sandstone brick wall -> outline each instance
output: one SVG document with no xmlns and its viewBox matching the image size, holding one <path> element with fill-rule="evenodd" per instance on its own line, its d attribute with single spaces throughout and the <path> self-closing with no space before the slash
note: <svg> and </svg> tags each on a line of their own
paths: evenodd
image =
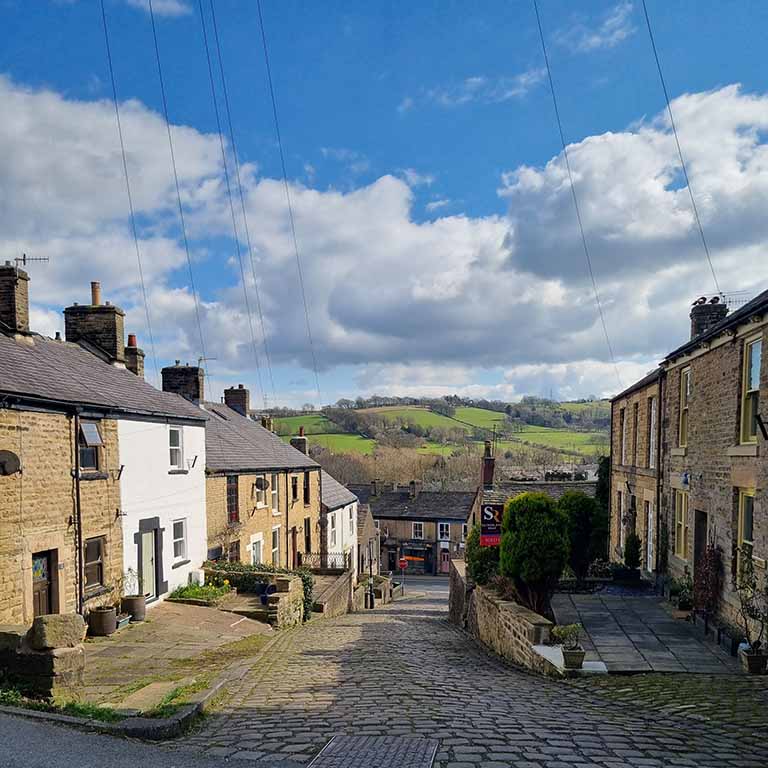
<svg viewBox="0 0 768 768">
<path fill-rule="evenodd" d="M 454 560 L 451 564 L 449 610 L 449 618 L 455 623 L 462 625 L 462 617 L 466 616 L 466 628 L 475 639 L 501 656 L 515 663 L 540 672 L 541 665 L 531 647 L 548 641 L 552 622 L 516 603 L 502 599 L 488 588 L 477 586 L 468 593 L 464 561 Z"/>
<path fill-rule="evenodd" d="M 625 536 L 632 530 L 641 538 L 643 569 L 648 571 L 647 553 L 649 533 L 652 540 L 652 565 L 656 564 L 658 531 L 657 516 L 657 477 L 660 458 L 657 432 L 657 444 L 655 448 L 655 467 L 651 467 L 649 452 L 651 417 L 651 397 L 655 400 L 657 426 L 662 416 L 662 408 L 659 399 L 660 386 L 657 380 L 630 393 L 612 403 L 611 466 L 611 499 L 610 558 L 615 561 L 622 561 L 624 556 L 621 538 L 621 513 L 619 501 L 619 491 L 624 495 L 625 515 Z M 626 457 L 622 464 L 622 446 L 621 413 L 623 409 L 626 416 Z M 650 506 L 653 521 L 649 532 L 646 510 L 646 501 Z M 635 515 L 631 514 L 632 496 L 635 500 Z M 638 417 L 636 426 L 634 420 L 635 405 Z"/>
<path fill-rule="evenodd" d="M 669 534 L 669 570 L 672 576 L 680 578 L 687 568 L 695 577 L 694 548 L 697 523 L 706 525 L 709 533 L 724 550 L 725 582 L 723 613 L 728 620 L 736 623 L 738 602 L 733 586 L 732 572 L 737 536 L 738 510 L 738 488 L 755 489 L 754 530 L 754 553 L 761 563 L 768 559 L 768 501 L 765 494 L 768 481 L 768 445 L 760 435 L 755 448 L 740 446 L 741 391 L 744 339 L 762 331 L 763 343 L 761 379 L 761 410 L 764 415 L 768 401 L 768 322 L 763 320 L 740 328 L 736 335 L 715 340 L 706 348 L 671 363 L 667 375 L 664 408 L 664 443 L 665 459 L 662 494 L 662 512 Z M 674 512 L 675 490 L 687 490 L 689 494 L 688 560 L 674 555 Z M 687 447 L 681 448 L 678 444 L 680 373 L 688 365 L 691 369 L 692 393 L 690 397 Z"/>
<path fill-rule="evenodd" d="M 0 623 L 31 623 L 33 616 L 32 585 L 32 553 L 55 549 L 57 557 L 51 575 L 53 583 L 52 610 L 56 612 L 73 612 L 77 610 L 77 585 L 75 507 L 75 482 L 73 477 L 75 441 L 73 417 L 60 414 L 4 409 L 0 408 L 0 450 L 11 450 L 21 457 L 22 473 L 0 477 Z M 81 482 L 81 501 L 84 542 L 89 537 L 104 536 L 106 541 L 104 582 L 112 590 L 86 601 L 86 608 L 113 600 L 122 578 L 122 540 L 119 485 L 115 479 L 118 471 L 117 428 L 114 420 L 101 420 L 99 424 L 104 445 L 100 452 L 100 468 L 107 476 L 100 479 Z"/>
</svg>

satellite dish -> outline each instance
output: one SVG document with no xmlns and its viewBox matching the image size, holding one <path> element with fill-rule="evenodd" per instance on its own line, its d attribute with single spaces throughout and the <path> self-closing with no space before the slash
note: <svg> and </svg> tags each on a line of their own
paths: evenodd
<svg viewBox="0 0 768 768">
<path fill-rule="evenodd" d="M 0 475 L 11 475 L 20 471 L 21 467 L 21 463 L 19 458 L 14 452 L 3 450 L 0 453 Z"/>
</svg>

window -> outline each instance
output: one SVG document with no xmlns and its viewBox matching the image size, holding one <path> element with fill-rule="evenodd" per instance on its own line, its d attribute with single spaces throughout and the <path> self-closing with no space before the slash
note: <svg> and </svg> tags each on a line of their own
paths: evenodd
<svg viewBox="0 0 768 768">
<path fill-rule="evenodd" d="M 240 519 L 239 512 L 238 476 L 231 475 L 226 477 L 226 489 L 227 511 L 228 520 L 229 524 L 238 523 Z"/>
<path fill-rule="evenodd" d="M 653 573 L 654 569 L 653 522 L 652 503 L 645 499 L 644 504 L 645 532 L 645 544 L 646 570 Z"/>
<path fill-rule="evenodd" d="M 757 442 L 757 419 L 759 403 L 760 374 L 761 362 L 762 340 L 760 338 L 746 341 L 744 351 L 744 363 L 742 393 L 742 410 L 741 443 Z"/>
<path fill-rule="evenodd" d="M 621 491 L 617 491 L 617 505 L 619 520 L 619 546 L 623 552 L 625 537 L 625 518 L 624 499 L 624 495 Z"/>
<path fill-rule="evenodd" d="M 279 514 L 279 497 L 278 484 L 279 476 L 276 472 L 271 475 L 270 489 L 271 491 L 271 508 L 273 514 Z"/>
<path fill-rule="evenodd" d="M 449 523 L 441 522 L 438 525 L 438 538 L 441 540 L 450 540 L 450 527 Z"/>
<path fill-rule="evenodd" d="M 104 557 L 105 541 L 104 537 L 88 538 L 85 544 L 85 561 L 84 565 L 85 579 L 85 586 L 86 590 L 92 590 L 104 585 Z"/>
<path fill-rule="evenodd" d="M 639 403 L 636 402 L 633 407 L 633 424 L 632 439 L 633 441 L 632 458 L 634 466 L 639 466 L 638 453 L 638 442 L 639 420 Z"/>
<path fill-rule="evenodd" d="M 81 469 L 92 470 L 98 470 L 99 466 L 99 447 L 103 446 L 103 442 L 99 430 L 98 425 L 94 422 L 81 421 L 80 424 L 80 433 L 78 437 L 79 465 Z"/>
<path fill-rule="evenodd" d="M 627 459 L 627 441 L 626 418 L 626 409 L 622 408 L 619 413 L 620 447 L 620 464 L 625 466 Z"/>
<path fill-rule="evenodd" d="M 330 547 L 335 547 L 337 542 L 336 521 L 336 517 L 335 512 L 329 516 L 329 526 L 330 534 L 329 538 L 330 542 Z"/>
<path fill-rule="evenodd" d="M 465 541 L 467 537 L 468 533 L 468 524 L 463 524 L 462 527 L 462 541 Z"/>
<path fill-rule="evenodd" d="M 414 522 L 412 525 L 412 531 L 413 539 L 423 539 L 424 537 L 423 526 L 423 522 Z"/>
<path fill-rule="evenodd" d="M 349 532 L 351 537 L 354 537 L 356 532 L 355 529 L 354 513 L 353 509 L 349 509 Z"/>
<path fill-rule="evenodd" d="M 311 534 L 312 530 L 311 523 L 311 519 L 308 517 L 304 519 L 304 549 L 305 553 L 311 553 L 312 549 L 312 541 Z"/>
<path fill-rule="evenodd" d="M 675 491 L 675 531 L 674 554 L 684 560 L 688 560 L 688 534 L 689 530 L 688 515 L 689 496 L 688 492 L 680 491 Z"/>
<path fill-rule="evenodd" d="M 187 559 L 186 524 L 186 519 L 173 520 L 173 552 L 175 561 Z"/>
<path fill-rule="evenodd" d="M 379 532 L 380 530 L 380 520 L 378 519 L 374 519 L 374 523 L 376 531 Z"/>
<path fill-rule="evenodd" d="M 679 424 L 678 443 L 679 447 L 687 447 L 689 412 L 689 401 L 691 393 L 691 368 L 686 368 L 681 372 L 680 387 L 680 409 Z"/>
<path fill-rule="evenodd" d="M 273 528 L 272 533 L 271 547 L 272 563 L 273 566 L 280 566 L 280 526 Z"/>
<path fill-rule="evenodd" d="M 263 553 L 262 554 L 263 546 L 263 541 L 260 537 L 259 539 L 254 539 L 251 544 L 251 563 L 254 565 L 258 565 L 262 563 Z"/>
<path fill-rule="evenodd" d="M 291 476 L 291 490 L 292 502 L 296 502 L 298 499 L 298 478 L 295 476 Z"/>
<path fill-rule="evenodd" d="M 266 507 L 267 491 L 267 485 L 266 476 L 260 475 L 256 476 L 252 491 L 252 497 L 255 501 L 258 508 Z"/>
<path fill-rule="evenodd" d="M 169 453 L 170 465 L 172 469 L 183 469 L 183 453 L 182 430 L 180 427 L 169 427 Z"/>
<path fill-rule="evenodd" d="M 230 543 L 228 550 L 228 560 L 231 562 L 240 562 L 240 544 L 239 540 Z"/>
<path fill-rule="evenodd" d="M 648 438 L 647 443 L 648 447 L 647 462 L 648 468 L 655 469 L 656 465 L 657 441 L 657 400 L 654 396 L 648 399 Z"/>
<path fill-rule="evenodd" d="M 304 505 L 310 505 L 310 477 L 311 477 L 309 472 L 305 472 L 303 476 L 303 501 Z"/>
<path fill-rule="evenodd" d="M 750 554 L 753 552 L 754 544 L 754 499 L 755 491 L 751 489 L 739 489 L 738 537 L 738 546 L 736 555 L 737 563 L 737 578 L 740 577 L 743 553 L 743 549 L 748 550 Z"/>
</svg>

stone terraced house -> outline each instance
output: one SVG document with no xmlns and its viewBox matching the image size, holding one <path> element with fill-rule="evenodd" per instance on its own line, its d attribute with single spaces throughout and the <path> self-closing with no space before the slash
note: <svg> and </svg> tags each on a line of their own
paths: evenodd
<svg viewBox="0 0 768 768">
<path fill-rule="evenodd" d="M 768 385 L 768 361 L 763 353 L 768 322 L 768 290 L 729 314 L 725 303 L 698 301 L 691 311 L 691 339 L 664 358 L 658 370 L 613 399 L 612 423 L 611 534 L 613 559 L 621 559 L 623 537 L 632 528 L 644 539 L 644 569 L 649 572 L 666 570 L 672 577 L 695 576 L 708 542 L 713 541 L 722 548 L 725 570 L 722 610 L 723 618 L 736 622 L 738 603 L 735 586 L 743 546 L 750 548 L 757 569 L 765 569 L 768 556 L 768 471 L 765 390 Z M 659 499 L 649 518 L 646 502 Z M 658 436 L 649 446 L 653 425 Z"/>
<path fill-rule="evenodd" d="M 94 606 L 115 602 L 124 586 L 128 567 L 138 582 L 130 591 L 141 589 L 151 599 L 162 597 L 175 582 L 186 582 L 190 568 L 201 566 L 205 543 L 204 432 L 205 414 L 178 396 L 160 392 L 143 380 L 143 354 L 133 338 L 124 346 L 122 309 L 101 302 L 99 284 L 92 284 L 92 304 L 65 309 L 66 340 L 47 338 L 29 331 L 28 274 L 7 263 L 0 267 L 0 623 L 30 623 L 35 615 L 70 612 L 86 613 Z M 198 456 L 200 468 L 189 467 L 183 449 Z M 178 492 L 184 500 L 178 507 L 169 499 Z"/>
</svg>

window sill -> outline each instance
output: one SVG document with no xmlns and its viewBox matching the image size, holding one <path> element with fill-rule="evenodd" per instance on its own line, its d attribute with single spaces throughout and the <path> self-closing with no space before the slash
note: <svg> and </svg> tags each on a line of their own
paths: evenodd
<svg viewBox="0 0 768 768">
<path fill-rule="evenodd" d="M 192 561 L 188 559 L 184 559 L 177 562 L 174 562 L 172 566 L 171 565 L 172 569 L 176 569 L 184 566 L 189 564 Z"/>
<path fill-rule="evenodd" d="M 672 557 L 678 562 L 688 567 L 689 563 L 688 559 L 682 556 L 675 553 L 672 553 Z"/>
<path fill-rule="evenodd" d="M 670 455 L 672 456 L 679 457 L 683 457 L 687 455 L 687 447 L 680 447 L 676 448 L 670 448 Z"/>
<path fill-rule="evenodd" d="M 111 593 L 112 589 L 108 587 L 102 585 L 85 591 L 83 598 L 86 601 L 100 597 Z"/>
<path fill-rule="evenodd" d="M 278 510 L 274 510 L 273 508 L 272 512 L 272 516 L 275 517 L 280 517 L 282 513 Z"/>
<path fill-rule="evenodd" d="M 185 469 L 172 469 L 168 471 L 169 476 L 170 475 L 185 475 L 189 474 L 189 470 Z"/>
<path fill-rule="evenodd" d="M 95 471 L 81 471 L 80 478 L 81 481 L 89 481 L 104 480 L 109 479 L 109 474 L 105 472 Z"/>
<path fill-rule="evenodd" d="M 727 449 L 727 455 L 730 457 L 759 457 L 759 447 L 757 443 L 746 443 L 733 446 Z"/>
</svg>

